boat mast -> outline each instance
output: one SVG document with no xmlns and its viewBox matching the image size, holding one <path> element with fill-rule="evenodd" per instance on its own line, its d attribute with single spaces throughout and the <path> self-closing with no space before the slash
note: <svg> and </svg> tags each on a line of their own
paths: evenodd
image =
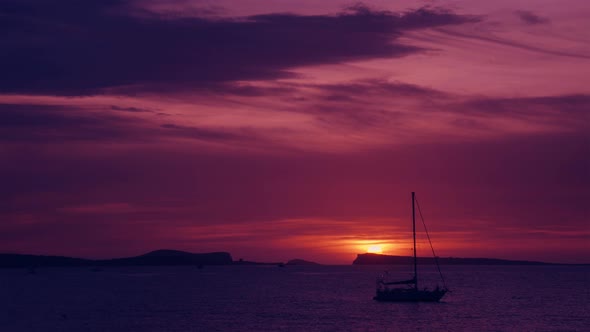
<svg viewBox="0 0 590 332">
<path fill-rule="evenodd" d="M 414 279 L 415 289 L 418 290 L 417 266 L 417 261 L 416 240 L 416 235 L 415 214 L 415 192 L 412 192 L 412 211 L 413 233 L 413 244 L 414 266 Z"/>
</svg>

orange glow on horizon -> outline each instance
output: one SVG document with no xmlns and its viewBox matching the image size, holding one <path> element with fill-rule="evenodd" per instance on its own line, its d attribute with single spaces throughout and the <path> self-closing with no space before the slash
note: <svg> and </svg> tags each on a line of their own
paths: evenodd
<svg viewBox="0 0 590 332">
<path fill-rule="evenodd" d="M 357 240 L 354 244 L 350 243 L 351 250 L 355 255 L 360 253 L 383 254 L 393 254 L 396 250 L 396 245 L 391 243 L 390 241 L 382 240 Z"/>
<path fill-rule="evenodd" d="M 381 254 L 383 253 L 383 249 L 381 245 L 377 244 L 373 245 L 369 245 L 367 248 L 367 253 Z"/>
</svg>

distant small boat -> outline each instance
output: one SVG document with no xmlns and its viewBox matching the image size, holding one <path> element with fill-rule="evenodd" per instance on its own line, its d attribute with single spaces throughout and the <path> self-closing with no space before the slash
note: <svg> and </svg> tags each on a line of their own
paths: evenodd
<svg viewBox="0 0 590 332">
<path fill-rule="evenodd" d="M 416 233 L 415 210 L 415 204 L 416 200 L 414 191 L 412 194 L 412 211 L 413 233 L 413 255 L 414 275 L 412 279 L 399 281 L 387 281 L 385 276 L 383 275 L 377 279 L 377 284 L 376 295 L 373 300 L 388 302 L 439 302 L 448 291 L 435 255 L 436 265 L 443 283 L 442 287 L 437 285 L 435 289 L 431 290 L 425 288 L 420 290 L 418 286 L 417 254 L 416 249 Z M 428 235 L 429 243 L 430 239 Z"/>
</svg>

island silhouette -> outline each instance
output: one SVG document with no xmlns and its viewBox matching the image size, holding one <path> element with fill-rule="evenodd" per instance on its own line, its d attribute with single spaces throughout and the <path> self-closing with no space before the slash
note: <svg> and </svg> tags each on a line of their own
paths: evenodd
<svg viewBox="0 0 590 332">
<path fill-rule="evenodd" d="M 535 261 L 519 260 L 511 260 L 492 258 L 466 258 L 444 257 L 417 257 L 418 264 L 424 265 L 429 264 L 435 264 L 437 259 L 439 264 L 450 265 L 562 265 L 559 264 Z M 412 265 L 414 257 L 410 256 L 404 256 L 386 255 L 370 253 L 366 253 L 364 254 L 358 254 L 356 259 L 353 262 L 354 265 Z"/>
</svg>

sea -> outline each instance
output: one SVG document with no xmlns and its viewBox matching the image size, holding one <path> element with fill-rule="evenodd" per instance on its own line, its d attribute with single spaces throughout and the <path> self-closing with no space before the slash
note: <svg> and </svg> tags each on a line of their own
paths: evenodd
<svg viewBox="0 0 590 332">
<path fill-rule="evenodd" d="M 0 269 L 0 332 L 34 331 L 307 331 L 590 331 L 590 266 L 546 265 L 542 266 L 441 266 L 446 284 L 451 291 L 438 303 L 382 303 L 373 300 L 376 278 L 388 268 L 390 275 L 402 278 L 411 276 L 411 268 L 406 266 L 297 266 L 254 265 L 250 266 L 207 266 L 87 268 L 39 268 L 33 271 L 22 269 Z M 419 287 L 428 287 L 438 276 L 438 271 L 420 272 L 426 281 Z"/>
</svg>

